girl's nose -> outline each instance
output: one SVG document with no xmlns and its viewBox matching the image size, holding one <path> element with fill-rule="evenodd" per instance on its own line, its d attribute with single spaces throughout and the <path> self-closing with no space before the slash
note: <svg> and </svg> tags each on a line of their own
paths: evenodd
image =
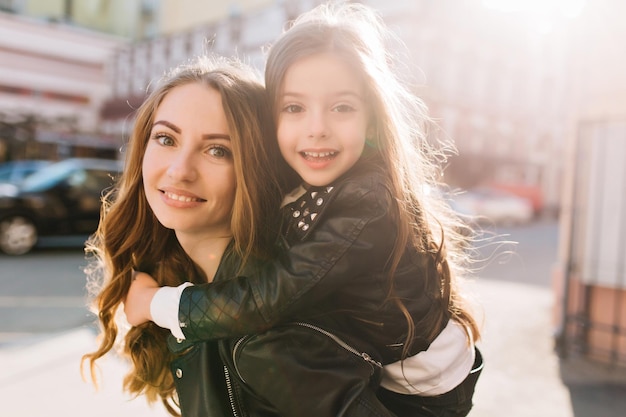
<svg viewBox="0 0 626 417">
<path fill-rule="evenodd" d="M 310 111 L 309 114 L 309 137 L 313 139 L 321 139 L 326 138 L 327 134 L 327 122 L 324 114 L 320 111 Z"/>
<path fill-rule="evenodd" d="M 177 181 L 191 181 L 195 180 L 197 176 L 197 172 L 191 156 L 184 152 L 181 152 L 172 159 L 167 170 L 167 175 L 171 178 Z"/>
</svg>

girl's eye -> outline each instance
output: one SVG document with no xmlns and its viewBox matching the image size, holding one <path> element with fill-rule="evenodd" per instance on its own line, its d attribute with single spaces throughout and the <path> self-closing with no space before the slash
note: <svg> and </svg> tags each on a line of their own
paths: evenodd
<svg viewBox="0 0 626 417">
<path fill-rule="evenodd" d="M 340 104 L 342 105 L 335 106 L 333 109 L 333 111 L 338 112 L 351 112 L 355 110 L 356 109 L 352 106 L 347 104 Z"/>
<path fill-rule="evenodd" d="M 229 158 L 232 156 L 232 152 L 227 148 L 223 146 L 219 146 L 215 145 L 215 146 L 210 147 L 208 151 L 209 155 L 216 158 Z"/>
<path fill-rule="evenodd" d="M 303 110 L 302 106 L 294 104 L 292 104 L 285 106 L 283 109 L 284 112 L 289 113 L 297 113 L 303 111 Z"/>
</svg>

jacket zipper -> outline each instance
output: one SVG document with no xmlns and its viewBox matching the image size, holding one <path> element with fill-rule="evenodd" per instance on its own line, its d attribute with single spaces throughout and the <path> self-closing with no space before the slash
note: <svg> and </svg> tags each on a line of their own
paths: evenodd
<svg viewBox="0 0 626 417">
<path fill-rule="evenodd" d="M 226 366 L 224 366 L 224 372 L 226 385 L 230 404 L 232 412 L 234 417 L 239 417 L 237 410 L 237 408 L 235 402 L 235 396 L 232 385 L 229 372 Z"/>
<path fill-rule="evenodd" d="M 234 367 L 240 380 L 244 383 L 246 383 L 245 379 L 242 376 L 237 365 L 236 356 L 237 351 L 244 341 L 250 338 L 250 337 L 251 336 L 248 335 L 241 337 L 235 344 L 232 351 L 232 358 Z"/>
<path fill-rule="evenodd" d="M 350 345 L 345 342 L 337 336 L 323 329 L 309 323 L 299 322 L 295 322 L 294 324 L 310 328 L 319 332 L 334 340 L 338 344 L 346 350 L 360 357 L 369 363 L 374 365 L 379 368 L 383 367 L 381 363 L 373 359 L 368 353 L 364 352 L 360 352 L 356 349 Z"/>
<path fill-rule="evenodd" d="M 367 362 L 377 367 L 382 369 L 382 364 L 374 359 L 366 352 L 360 352 L 337 336 L 317 326 L 303 322 L 294 322 L 293 324 L 309 328 L 325 335 L 333 340 L 341 347 L 347 351 L 361 358 Z M 235 344 L 233 348 L 232 355 L 233 363 L 238 376 L 242 382 L 246 383 L 239 370 L 237 365 L 236 354 L 239 348 L 245 341 L 251 337 L 249 334 L 240 338 Z"/>
</svg>

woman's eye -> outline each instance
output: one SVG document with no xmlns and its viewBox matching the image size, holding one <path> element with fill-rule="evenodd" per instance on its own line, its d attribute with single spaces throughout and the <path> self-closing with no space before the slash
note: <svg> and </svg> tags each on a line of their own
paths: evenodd
<svg viewBox="0 0 626 417">
<path fill-rule="evenodd" d="M 221 146 L 212 146 L 208 151 L 209 154 L 214 157 L 219 158 L 228 158 L 231 156 L 231 152 L 228 148 Z"/>
<path fill-rule="evenodd" d="M 157 134 L 155 135 L 154 136 L 154 140 L 155 140 L 160 144 L 164 146 L 174 146 L 175 142 L 173 138 L 171 136 L 163 134 Z"/>
</svg>

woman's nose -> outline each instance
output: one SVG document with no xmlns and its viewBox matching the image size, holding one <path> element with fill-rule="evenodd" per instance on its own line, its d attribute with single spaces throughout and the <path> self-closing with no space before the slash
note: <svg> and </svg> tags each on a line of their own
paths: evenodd
<svg viewBox="0 0 626 417">
<path fill-rule="evenodd" d="M 184 152 L 180 152 L 172 159 L 170 163 L 167 171 L 167 175 L 171 178 L 177 181 L 192 181 L 196 179 L 197 173 L 195 165 L 192 156 Z"/>
</svg>

